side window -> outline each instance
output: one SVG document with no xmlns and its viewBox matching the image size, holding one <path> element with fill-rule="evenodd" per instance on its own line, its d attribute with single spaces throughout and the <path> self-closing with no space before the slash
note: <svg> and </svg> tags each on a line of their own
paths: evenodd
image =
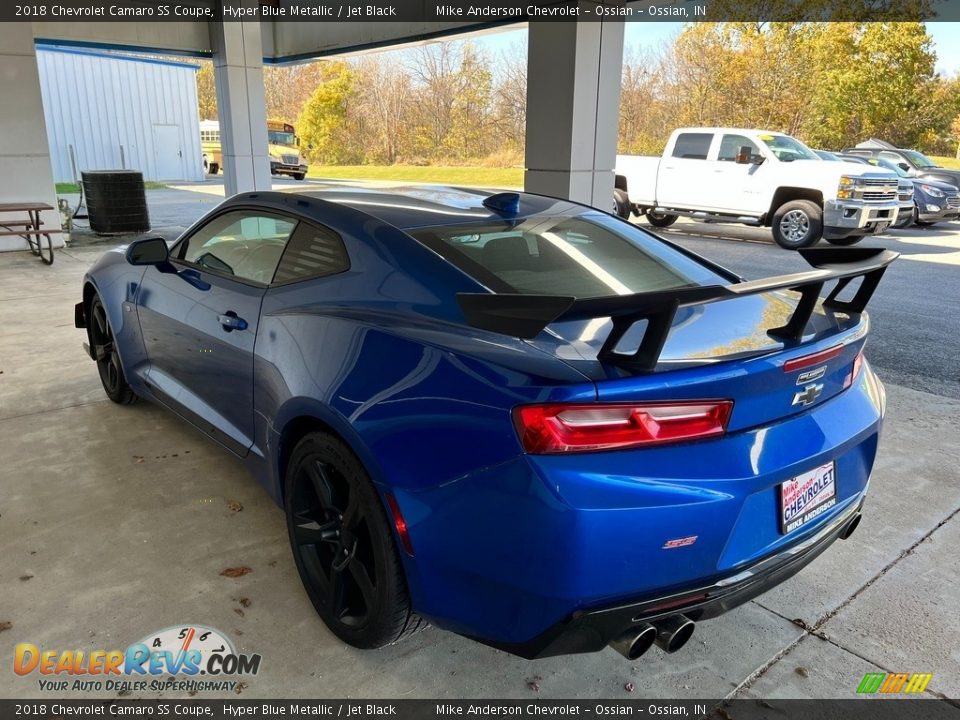
<svg viewBox="0 0 960 720">
<path fill-rule="evenodd" d="M 706 160 L 713 137 L 712 133 L 681 133 L 677 138 L 673 149 L 672 156 L 676 158 Z"/>
<path fill-rule="evenodd" d="M 263 284 L 270 284 L 288 239 L 297 221 L 276 215 L 243 210 L 223 214 L 213 219 L 188 238 L 178 247 L 176 258 L 214 273 Z"/>
<path fill-rule="evenodd" d="M 735 162 L 740 149 L 745 146 L 750 148 L 750 152 L 752 157 L 760 156 L 760 150 L 754 142 L 745 136 L 733 134 L 726 134 L 722 137 L 717 160 L 723 161 Z"/>
<path fill-rule="evenodd" d="M 899 154 L 887 151 L 880 151 L 880 157 L 896 164 L 902 164 L 906 162 Z"/>
<path fill-rule="evenodd" d="M 325 276 L 346 271 L 350 265 L 344 245 L 340 237 L 330 230 L 301 222 L 293 233 L 273 278 L 273 283 L 285 283 L 308 278 Z"/>
</svg>

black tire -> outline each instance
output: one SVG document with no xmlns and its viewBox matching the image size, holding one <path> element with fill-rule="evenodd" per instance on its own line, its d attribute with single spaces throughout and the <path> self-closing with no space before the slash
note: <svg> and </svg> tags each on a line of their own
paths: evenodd
<svg viewBox="0 0 960 720">
<path fill-rule="evenodd" d="M 773 237 L 777 244 L 786 249 L 794 250 L 809 247 L 815 244 L 821 239 L 823 232 L 822 210 L 817 204 L 808 200 L 794 200 L 785 203 L 779 207 L 773 215 L 772 224 Z"/>
<path fill-rule="evenodd" d="M 220 168 L 219 164 L 214 162 L 209 164 L 209 173 L 213 175 L 219 174 L 218 173 Z"/>
<path fill-rule="evenodd" d="M 285 506 L 289 538 L 296 566 L 308 596 L 320 616 L 331 631 L 343 641 L 357 648 L 376 648 L 393 643 L 425 627 L 427 623 L 412 610 L 401 562 L 385 509 L 370 479 L 359 460 L 341 440 L 327 433 L 315 432 L 307 435 L 296 445 L 288 461 L 285 482 Z"/>
<path fill-rule="evenodd" d="M 853 236 L 849 236 L 844 238 L 836 238 L 834 239 L 826 238 L 828 243 L 837 246 L 851 246 L 862 240 L 866 236 L 862 235 L 857 235 Z"/>
<path fill-rule="evenodd" d="M 107 397 L 115 403 L 126 405 L 135 403 L 139 398 L 126 381 L 112 329 L 104 307 L 98 295 L 94 294 L 91 300 L 87 316 L 88 334 L 91 349 L 94 353 L 102 385 Z"/>
<path fill-rule="evenodd" d="M 668 227 L 677 221 L 679 216 L 674 214 L 666 213 L 657 213 L 652 210 L 648 210 L 646 213 L 646 220 L 652 225 L 659 228 L 664 228 Z"/>
<path fill-rule="evenodd" d="M 305 173 L 295 173 L 291 175 L 296 180 L 300 181 L 304 180 L 305 176 Z"/>
<path fill-rule="evenodd" d="M 629 198 L 626 192 L 615 188 L 614 193 L 614 202 L 613 204 L 614 214 L 623 219 L 629 220 L 631 213 L 631 206 Z"/>
<path fill-rule="evenodd" d="M 922 221 L 919 216 L 919 212 L 915 206 L 914 211 L 913 224 L 919 227 L 929 227 L 937 223 L 935 221 Z"/>
</svg>

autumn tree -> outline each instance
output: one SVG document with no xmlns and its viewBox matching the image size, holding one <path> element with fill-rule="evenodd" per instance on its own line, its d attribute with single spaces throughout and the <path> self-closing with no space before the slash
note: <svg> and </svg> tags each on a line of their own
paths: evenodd
<svg viewBox="0 0 960 720">
<path fill-rule="evenodd" d="M 304 149 L 311 162 L 323 164 L 354 164 L 363 156 L 358 142 L 362 139 L 351 133 L 348 119 L 350 110 L 355 101 L 357 82 L 356 74 L 345 61 L 322 64 L 321 80 L 305 104 L 298 118 L 296 126 Z"/>
<path fill-rule="evenodd" d="M 197 86 L 198 110 L 200 119 L 207 120 L 213 120 L 217 119 L 217 102 L 213 71 L 213 64 L 209 61 L 202 61 L 196 74 Z"/>
</svg>

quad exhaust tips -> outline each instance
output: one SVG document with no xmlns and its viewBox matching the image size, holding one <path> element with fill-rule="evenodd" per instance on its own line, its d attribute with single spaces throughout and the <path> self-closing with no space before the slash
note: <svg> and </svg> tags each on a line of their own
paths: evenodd
<svg viewBox="0 0 960 720">
<path fill-rule="evenodd" d="M 862 514 L 858 511 L 840 532 L 839 537 L 841 540 L 845 540 L 852 536 L 858 527 L 862 519 Z"/>
<path fill-rule="evenodd" d="M 653 626 L 646 623 L 630 629 L 618 638 L 610 643 L 611 647 L 629 660 L 635 660 L 647 652 L 655 641 L 657 633 Z"/>
<path fill-rule="evenodd" d="M 666 653 L 674 653 L 683 647 L 693 634 L 695 627 L 695 622 L 683 615 L 676 615 L 652 623 L 656 631 L 655 644 Z"/>
</svg>

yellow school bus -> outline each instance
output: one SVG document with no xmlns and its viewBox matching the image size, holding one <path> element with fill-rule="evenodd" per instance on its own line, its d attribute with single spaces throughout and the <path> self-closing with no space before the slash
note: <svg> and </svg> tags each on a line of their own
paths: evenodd
<svg viewBox="0 0 960 720">
<path fill-rule="evenodd" d="M 199 124 L 200 132 L 203 167 L 205 172 L 211 174 L 217 174 L 222 166 L 222 156 L 220 138 L 219 122 L 214 120 L 201 120 Z"/>
<path fill-rule="evenodd" d="M 281 120 L 269 119 L 267 123 L 268 137 L 268 146 L 271 174 L 277 175 L 286 174 L 298 180 L 304 179 L 308 169 L 305 159 L 299 152 L 300 139 L 295 132 L 294 126 Z"/>
<path fill-rule="evenodd" d="M 281 120 L 271 119 L 267 121 L 268 139 L 268 150 L 271 174 L 276 175 L 286 174 L 298 180 L 304 179 L 308 169 L 305 159 L 299 152 L 299 139 L 296 134 L 294 126 Z M 217 174 L 223 165 L 220 138 L 219 121 L 204 120 L 199 122 L 204 170 L 211 174 Z"/>
</svg>

